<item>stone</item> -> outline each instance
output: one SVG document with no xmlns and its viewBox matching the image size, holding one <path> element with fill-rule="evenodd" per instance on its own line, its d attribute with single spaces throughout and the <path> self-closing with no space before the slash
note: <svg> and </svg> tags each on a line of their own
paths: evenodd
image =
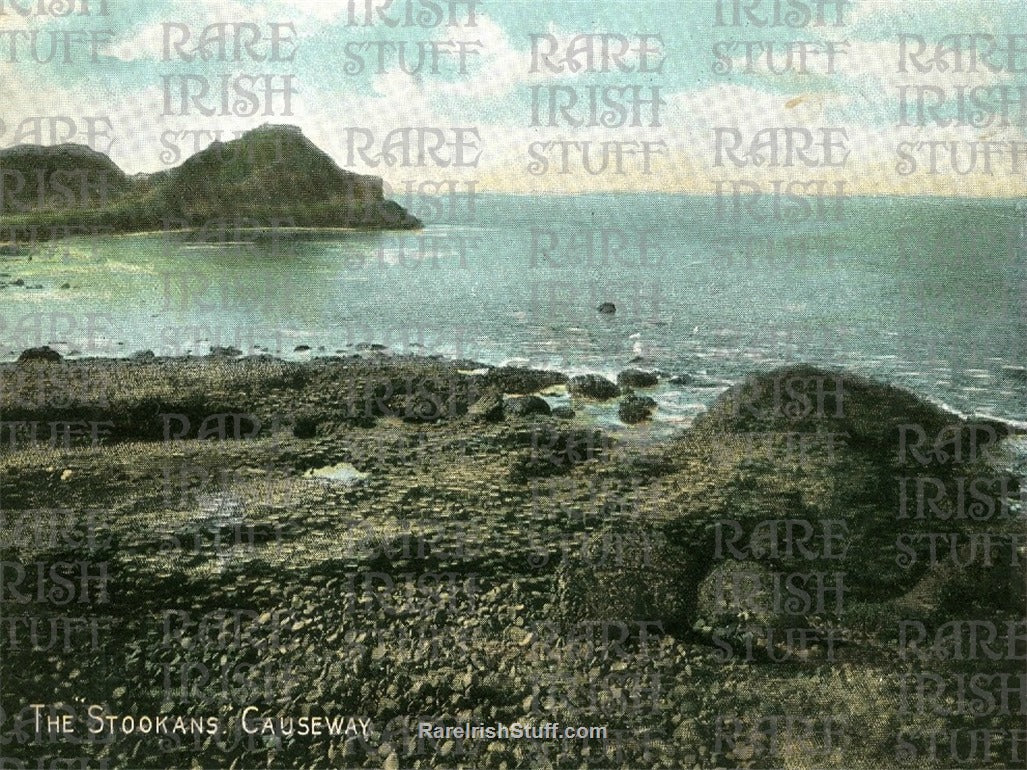
<svg viewBox="0 0 1027 770">
<path fill-rule="evenodd" d="M 644 388 L 656 386 L 659 381 L 659 376 L 655 373 L 632 368 L 621 371 L 618 375 L 617 380 L 618 384 L 623 388 Z"/>
<path fill-rule="evenodd" d="M 505 411 L 502 395 L 497 389 L 490 389 L 483 393 L 478 400 L 468 409 L 468 417 L 474 422 L 499 422 L 504 419 Z"/>
<path fill-rule="evenodd" d="M 564 373 L 515 367 L 497 367 L 488 371 L 484 378 L 484 382 L 488 385 L 493 386 L 503 393 L 524 395 L 538 392 L 555 385 L 562 385 L 567 383 L 568 379 Z"/>
<path fill-rule="evenodd" d="M 244 355 L 240 349 L 230 346 L 211 346 L 210 356 L 215 357 L 232 358 Z"/>
<path fill-rule="evenodd" d="M 506 409 L 511 415 L 519 417 L 540 416 L 547 416 L 551 415 L 551 409 L 548 403 L 541 397 L 532 395 L 510 398 L 506 404 Z"/>
<path fill-rule="evenodd" d="M 632 395 L 624 398 L 620 403 L 618 410 L 619 417 L 621 421 L 627 424 L 635 424 L 649 420 L 653 412 L 657 408 L 657 403 L 651 398 L 643 396 Z"/>
<path fill-rule="evenodd" d="M 589 374 L 572 377 L 568 386 L 570 393 L 574 396 L 598 400 L 606 400 L 614 398 L 620 395 L 620 390 L 616 384 L 601 376 Z"/>
<path fill-rule="evenodd" d="M 18 362 L 35 361 L 40 361 L 59 362 L 64 358 L 59 353 L 48 346 L 43 346 L 26 349 L 18 357 Z"/>
</svg>

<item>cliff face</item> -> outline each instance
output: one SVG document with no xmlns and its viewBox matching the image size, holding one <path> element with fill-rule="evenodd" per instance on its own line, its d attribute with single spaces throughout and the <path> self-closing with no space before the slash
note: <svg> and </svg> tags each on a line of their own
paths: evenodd
<svg viewBox="0 0 1027 770">
<path fill-rule="evenodd" d="M 220 226 L 400 229 L 419 228 L 420 222 L 395 203 L 384 198 L 382 179 L 345 171 L 293 126 L 262 126 L 227 144 L 216 142 L 171 171 L 129 178 L 107 157 L 81 146 L 40 147 L 22 146 L 0 153 L 0 171 L 3 175 L 3 204 L 0 208 L 0 228 L 37 228 L 36 238 L 59 237 L 61 228 L 77 225 L 117 232 L 156 230 L 201 230 Z"/>
</svg>

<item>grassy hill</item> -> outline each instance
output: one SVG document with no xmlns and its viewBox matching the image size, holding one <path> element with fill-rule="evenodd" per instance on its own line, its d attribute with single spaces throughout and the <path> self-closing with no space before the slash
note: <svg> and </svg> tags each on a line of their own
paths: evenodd
<svg viewBox="0 0 1027 770">
<path fill-rule="evenodd" d="M 105 155 L 82 145 L 64 144 L 48 147 L 22 145 L 0 150 L 0 215 L 19 214 L 42 211 L 53 212 L 102 207 L 131 193 L 132 185 L 125 173 Z"/>
<path fill-rule="evenodd" d="M 172 170 L 152 175 L 129 178 L 106 156 L 76 144 L 51 147 L 21 146 L 0 152 L 0 241 L 45 240 L 75 233 L 101 232 L 124 233 L 157 230 L 219 230 L 225 227 L 266 227 L 408 229 L 420 227 L 420 222 L 399 205 L 384 198 L 382 179 L 346 172 L 296 128 L 287 126 L 262 126 L 227 144 L 216 142 Z"/>
</svg>

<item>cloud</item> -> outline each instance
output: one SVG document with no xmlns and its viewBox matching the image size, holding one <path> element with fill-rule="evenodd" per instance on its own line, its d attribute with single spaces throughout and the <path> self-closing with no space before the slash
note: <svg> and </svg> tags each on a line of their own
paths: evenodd
<svg viewBox="0 0 1027 770">
<path fill-rule="evenodd" d="M 103 54 L 127 62 L 151 60 L 160 62 L 164 53 L 165 24 L 185 24 L 189 29 L 190 39 L 186 49 L 198 42 L 204 29 L 210 25 L 221 24 L 230 24 L 242 22 L 261 24 L 276 19 L 270 19 L 268 6 L 260 5 L 254 6 L 234 0 L 225 0 L 214 3 L 195 0 L 186 0 L 175 3 L 175 13 L 160 16 L 159 20 L 146 22 L 116 38 Z M 171 31 L 169 42 L 179 42 L 182 38 L 179 32 Z"/>
</svg>

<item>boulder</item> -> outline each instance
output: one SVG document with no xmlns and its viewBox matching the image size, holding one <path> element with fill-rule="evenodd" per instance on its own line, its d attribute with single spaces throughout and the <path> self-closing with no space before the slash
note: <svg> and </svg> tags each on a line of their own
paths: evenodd
<svg viewBox="0 0 1027 770">
<path fill-rule="evenodd" d="M 568 385 L 570 393 L 574 396 L 598 400 L 606 400 L 614 398 L 621 394 L 617 385 L 604 377 L 590 374 L 572 377 Z"/>
<path fill-rule="evenodd" d="M 552 416 L 557 418 L 567 420 L 572 419 L 576 416 L 575 410 L 568 406 L 559 406 L 552 409 Z"/>
<path fill-rule="evenodd" d="M 653 411 L 655 411 L 657 404 L 654 399 L 644 396 L 631 395 L 626 397 L 620 402 L 618 412 L 620 420 L 627 424 L 636 424 L 650 419 Z"/>
<path fill-rule="evenodd" d="M 556 385 L 562 385 L 567 383 L 567 376 L 559 372 L 518 367 L 498 367 L 490 370 L 483 378 L 486 385 L 493 386 L 503 393 L 524 395 L 534 393 Z"/>
<path fill-rule="evenodd" d="M 541 416 L 551 416 L 551 409 L 548 403 L 542 397 L 531 395 L 527 395 L 509 399 L 506 404 L 507 411 L 512 415 L 518 417 Z"/>
<path fill-rule="evenodd" d="M 37 361 L 60 362 L 63 358 L 60 353 L 47 346 L 25 349 L 18 357 L 18 362 Z"/>
<path fill-rule="evenodd" d="M 231 346 L 211 346 L 210 357 L 232 358 L 242 356 L 243 352 L 239 349 Z"/>
<path fill-rule="evenodd" d="M 499 422 L 503 420 L 505 412 L 503 399 L 501 393 L 495 389 L 487 389 L 468 410 L 468 417 L 474 422 Z"/>
<path fill-rule="evenodd" d="M 603 302 L 597 307 L 597 311 L 601 314 L 607 315 L 611 315 L 615 314 L 617 309 L 615 304 L 611 302 Z"/>
<path fill-rule="evenodd" d="M 694 379 L 690 374 L 678 374 L 669 379 L 669 383 L 679 386 L 684 386 L 693 385 Z"/>
<path fill-rule="evenodd" d="M 656 386 L 659 380 L 657 373 L 631 368 L 622 371 L 618 374 L 617 381 L 622 388 L 644 388 Z"/>
</svg>

